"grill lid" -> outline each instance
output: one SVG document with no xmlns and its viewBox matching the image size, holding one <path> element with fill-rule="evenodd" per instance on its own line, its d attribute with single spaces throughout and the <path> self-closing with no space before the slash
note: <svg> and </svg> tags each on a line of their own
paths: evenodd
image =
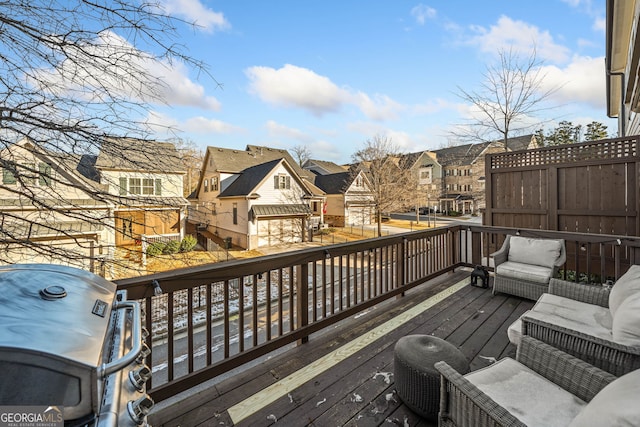
<svg viewBox="0 0 640 427">
<path fill-rule="evenodd" d="M 0 267 L 0 347 L 51 354 L 57 357 L 69 359 L 90 367 L 98 367 L 101 362 L 101 353 L 108 329 L 110 313 L 115 299 L 116 285 L 98 276 L 83 270 L 65 266 L 42 264 L 17 264 Z"/>
</svg>

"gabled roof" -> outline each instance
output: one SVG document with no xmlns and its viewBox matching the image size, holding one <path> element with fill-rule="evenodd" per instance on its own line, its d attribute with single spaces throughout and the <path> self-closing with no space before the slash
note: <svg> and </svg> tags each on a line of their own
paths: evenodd
<svg viewBox="0 0 640 427">
<path fill-rule="evenodd" d="M 142 171 L 155 171 L 167 173 L 185 173 L 181 158 L 174 144 L 165 142 L 151 141 L 132 138 L 110 138 L 103 143 L 95 163 L 96 169 Z"/>
<path fill-rule="evenodd" d="M 353 175 L 349 172 L 343 172 L 339 173 L 336 173 L 324 175 L 318 175 L 315 177 L 314 184 L 323 191 L 328 194 L 340 194 L 344 193 L 350 184 L 353 180 Z"/>
<path fill-rule="evenodd" d="M 271 175 L 272 171 L 281 164 L 286 168 L 293 172 L 292 168 L 285 159 L 281 158 L 249 167 L 240 172 L 238 177 L 226 189 L 220 193 L 218 197 L 228 197 L 249 196 L 254 193 L 259 184 Z M 305 181 L 297 177 L 295 173 L 291 173 L 292 177 L 299 179 L 299 183 L 303 189 L 309 194 L 311 194 L 307 186 Z"/>
<path fill-rule="evenodd" d="M 208 146 L 206 151 L 203 165 L 205 173 L 201 174 L 196 195 L 199 190 L 206 172 L 215 171 L 220 173 L 235 174 L 243 173 L 248 169 L 267 163 L 284 159 L 287 165 L 292 171 L 296 175 L 302 180 L 302 185 L 310 194 L 317 195 L 322 195 L 322 191 L 312 185 L 314 174 L 308 171 L 303 170 L 286 150 L 251 145 L 247 145 L 247 150 L 239 150 Z M 223 194 L 227 195 L 228 187 Z"/>
<path fill-rule="evenodd" d="M 339 165 L 333 162 L 314 159 L 308 159 L 303 166 L 304 170 L 309 170 L 315 174 L 321 174 L 323 175 L 337 173 L 341 173 L 349 169 L 345 166 Z M 326 173 L 316 172 L 316 169 L 310 169 L 314 167 L 314 166 L 326 172 Z"/>
<path fill-rule="evenodd" d="M 283 161 L 282 159 L 277 159 L 264 163 L 249 167 L 241 171 L 238 178 L 228 186 L 225 190 L 220 193 L 219 197 L 247 196 L 251 194 L 258 184 L 266 178 L 273 169 Z"/>
<path fill-rule="evenodd" d="M 466 144 L 444 148 L 439 150 L 434 150 L 437 156 L 438 162 L 444 165 L 470 165 L 488 148 L 492 145 L 497 144 L 502 144 L 502 141 L 485 142 Z M 526 150 L 532 141 L 533 135 L 529 134 L 523 136 L 508 138 L 507 143 L 508 150 L 513 151 Z"/>
<path fill-rule="evenodd" d="M 308 171 L 304 170 L 298 163 L 290 154 L 287 150 L 274 148 L 263 146 L 251 145 L 247 145 L 246 150 L 250 152 L 255 153 L 258 157 L 271 156 L 275 156 L 272 158 L 285 158 L 290 166 L 291 166 L 300 177 L 311 178 L 313 174 Z"/>
<path fill-rule="evenodd" d="M 406 166 L 407 168 L 411 168 L 415 166 L 416 162 L 423 156 L 425 152 L 423 151 L 419 151 L 421 152 L 410 153 L 401 155 L 403 161 L 400 163 Z"/>
</svg>

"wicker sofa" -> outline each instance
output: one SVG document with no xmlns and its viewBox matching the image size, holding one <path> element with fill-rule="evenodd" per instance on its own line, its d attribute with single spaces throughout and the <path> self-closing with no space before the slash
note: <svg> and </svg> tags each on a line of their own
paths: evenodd
<svg viewBox="0 0 640 427">
<path fill-rule="evenodd" d="M 493 289 L 493 294 L 501 292 L 533 300 L 537 300 L 543 293 L 547 292 L 550 279 L 556 275 L 559 267 L 563 265 L 566 259 L 565 241 L 561 239 L 540 239 L 517 236 L 507 236 L 500 250 L 492 254 L 494 260 L 495 274 Z"/>
<path fill-rule="evenodd" d="M 640 408 L 637 404 L 637 397 L 640 393 L 640 369 L 619 378 L 531 337 L 523 337 L 515 359 L 505 358 L 487 367 L 462 376 L 442 360 L 434 365 L 441 374 L 441 385 L 439 426 L 479 427 L 486 426 L 506 426 L 585 427 L 609 425 L 640 425 Z"/>
<path fill-rule="evenodd" d="M 598 286 L 581 284 L 555 279 L 550 280 L 549 293 L 543 294 L 530 311 L 526 312 L 508 328 L 508 335 L 512 343 L 518 345 L 522 336 L 528 335 L 549 344 L 604 370 L 618 376 L 640 368 L 640 266 L 634 265 L 616 282 L 611 290 Z"/>
</svg>

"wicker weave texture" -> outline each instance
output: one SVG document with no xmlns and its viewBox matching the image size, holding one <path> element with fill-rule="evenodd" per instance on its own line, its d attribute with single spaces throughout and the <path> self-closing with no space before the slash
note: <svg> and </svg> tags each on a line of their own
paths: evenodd
<svg viewBox="0 0 640 427">
<path fill-rule="evenodd" d="M 494 279 L 493 294 L 500 293 L 504 293 L 521 297 L 536 301 L 543 293 L 548 292 L 548 285 L 539 283 L 530 282 L 519 279 L 514 279 L 507 277 L 496 275 Z"/>
<path fill-rule="evenodd" d="M 400 338 L 394 349 L 394 382 L 398 396 L 411 409 L 422 417 L 433 420 L 437 419 L 440 400 L 440 375 L 433 365 L 442 359 L 465 373 L 468 371 L 468 362 L 466 358 L 455 346 L 439 338 L 425 335 L 410 335 Z"/>
<path fill-rule="evenodd" d="M 554 324 L 522 316 L 522 334 L 530 336 L 550 345 L 614 375 L 619 376 L 640 368 L 640 347 L 628 346 L 605 340 L 572 330 Z"/>
<path fill-rule="evenodd" d="M 459 373 L 444 362 L 440 362 L 435 365 L 442 377 L 439 426 L 476 427 L 526 427 L 522 422 L 471 383 Z M 517 360 L 554 383 L 587 402 L 616 377 L 529 336 L 523 336 L 521 344 L 518 348 Z"/>
<path fill-rule="evenodd" d="M 608 307 L 608 302 L 610 290 L 601 286 L 583 284 L 552 278 L 549 284 L 549 293 L 590 304 L 597 305 L 604 307 Z"/>
</svg>

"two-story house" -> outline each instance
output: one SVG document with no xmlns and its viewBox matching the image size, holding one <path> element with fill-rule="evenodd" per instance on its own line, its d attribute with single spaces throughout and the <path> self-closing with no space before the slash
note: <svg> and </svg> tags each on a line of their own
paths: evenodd
<svg viewBox="0 0 640 427">
<path fill-rule="evenodd" d="M 326 193 L 325 217 L 325 223 L 331 226 L 342 227 L 353 225 L 369 225 L 375 217 L 375 206 L 366 173 L 360 168 L 352 168 L 347 171 L 321 175 L 317 175 L 314 181 L 315 185 Z"/>
<path fill-rule="evenodd" d="M 92 158 L 86 156 L 86 174 L 105 187 L 115 204 L 113 215 L 115 226 L 115 242 L 115 247 L 140 245 L 143 238 L 148 239 L 162 237 L 179 241 L 184 235 L 188 202 L 183 196 L 183 181 L 185 170 L 176 147 L 170 143 L 124 138 L 116 140 L 110 140 L 100 151 L 98 155 Z M 91 166 L 96 170 L 91 174 Z"/>
<path fill-rule="evenodd" d="M 285 243 L 306 241 L 313 226 L 313 217 L 320 223 L 323 213 L 324 193 L 305 178 L 305 173 L 286 151 L 249 145 L 245 151 L 214 147 L 207 147 L 199 183 L 191 203 L 189 221 L 197 225 L 199 231 L 205 231 L 221 239 L 230 238 L 233 245 L 248 249 Z"/>
<path fill-rule="evenodd" d="M 442 166 L 438 161 L 436 154 L 430 151 L 422 151 L 403 155 L 403 160 L 398 163 L 411 170 L 416 181 L 416 191 L 407 202 L 407 208 L 433 207 L 437 206 L 441 193 L 441 188 Z"/>
<path fill-rule="evenodd" d="M 0 185 L 0 228 L 2 244 L 0 248 L 0 264 L 23 263 L 51 263 L 75 266 L 97 273 L 102 273 L 103 261 L 108 260 L 112 241 L 112 224 L 110 216 L 115 204 L 104 198 L 96 198 L 95 194 L 106 189 L 84 177 L 78 170 L 82 168 L 81 157 L 43 149 L 28 139 L 23 139 L 0 150 L 0 171 L 2 178 Z"/>
<path fill-rule="evenodd" d="M 327 194 L 327 201 L 324 207 L 325 224 L 338 227 L 369 224 L 375 220 L 375 204 L 373 199 L 371 187 L 366 174 L 366 170 L 355 166 L 339 165 L 333 162 L 314 159 L 308 159 L 302 167 L 315 175 L 314 184 Z"/>
<path fill-rule="evenodd" d="M 485 156 L 490 153 L 505 152 L 503 141 L 494 141 L 460 145 L 433 151 L 441 168 L 440 187 L 440 195 L 438 201 L 439 209 L 444 212 L 453 211 L 464 213 L 474 213 L 485 207 Z M 515 151 L 537 148 L 538 144 L 534 135 L 508 138 L 506 150 Z"/>
</svg>

